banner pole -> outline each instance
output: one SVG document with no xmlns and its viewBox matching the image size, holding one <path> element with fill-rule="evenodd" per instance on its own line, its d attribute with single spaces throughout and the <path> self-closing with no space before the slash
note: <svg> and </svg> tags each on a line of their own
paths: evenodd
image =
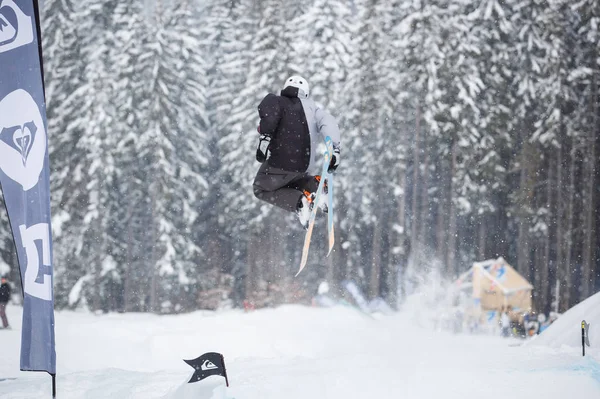
<svg viewBox="0 0 600 399">
<path fill-rule="evenodd" d="M 38 43 L 38 50 L 40 66 L 41 77 L 42 83 L 42 89 L 44 96 L 44 101 L 46 100 L 45 95 L 45 81 L 44 76 L 43 55 L 42 40 L 41 25 L 39 5 L 39 0 L 33 0 L 34 14 L 36 26 L 37 39 Z M 51 374 L 52 382 L 52 398 L 56 399 L 56 374 Z"/>
<path fill-rule="evenodd" d="M 42 44 L 40 15 L 39 8 L 38 0 L 33 1 L 36 26 L 38 45 L 38 50 L 40 63 L 40 67 L 42 82 L 42 88 L 44 95 L 45 100 L 45 81 L 44 76 L 43 55 Z"/>
<path fill-rule="evenodd" d="M 221 360 L 223 365 L 223 369 L 224 375 L 226 382 L 226 386 L 229 387 L 229 383 L 226 368 L 224 358 L 224 357 L 221 353 Z"/>
<path fill-rule="evenodd" d="M 585 321 L 582 321 L 582 325 L 581 323 L 582 329 L 582 355 L 585 356 Z"/>
</svg>

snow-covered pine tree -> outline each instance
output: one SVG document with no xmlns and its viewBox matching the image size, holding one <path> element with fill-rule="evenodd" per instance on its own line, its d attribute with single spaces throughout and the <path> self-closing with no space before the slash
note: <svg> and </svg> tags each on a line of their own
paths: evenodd
<svg viewBox="0 0 600 399">
<path fill-rule="evenodd" d="M 238 95 L 240 89 L 243 85 L 248 68 L 249 58 L 249 45 L 252 40 L 251 36 L 252 28 L 252 11 L 253 5 L 245 1 L 212 0 L 208 6 L 201 29 L 209 45 L 208 52 L 211 56 L 206 60 L 208 70 L 210 86 L 210 94 L 208 101 L 210 108 L 211 124 L 215 130 L 215 135 L 220 136 L 231 132 L 226 122 L 231 110 L 233 101 Z"/>
<path fill-rule="evenodd" d="M 510 210 L 516 217 L 513 233 L 518 236 L 518 261 L 517 268 L 527 279 L 532 279 L 532 251 L 535 239 L 533 229 L 536 212 L 535 195 L 535 177 L 539 172 L 542 165 L 542 156 L 539 145 L 530 139 L 534 134 L 538 116 L 544 112 L 545 106 L 550 100 L 541 96 L 546 93 L 543 84 L 552 47 L 547 39 L 547 16 L 548 4 L 543 0 L 528 2 L 518 2 L 511 16 L 511 21 L 516 28 L 511 36 L 514 51 L 513 60 L 514 73 L 513 82 L 513 98 L 517 98 L 512 109 L 512 115 L 516 122 L 513 137 L 515 141 L 514 152 L 519 154 L 511 167 L 519 171 L 509 183 L 513 185 Z"/>
<path fill-rule="evenodd" d="M 209 44 L 207 52 L 211 56 L 206 58 L 209 83 L 209 94 L 207 100 L 210 119 L 210 133 L 211 141 L 209 145 L 213 154 L 210 168 L 213 172 L 210 201 L 207 206 L 211 208 L 210 219 L 202 219 L 213 227 L 210 236 L 210 245 L 204 246 L 212 252 L 207 255 L 217 264 L 222 263 L 221 268 L 241 262 L 235 261 L 237 250 L 234 238 L 244 222 L 243 220 L 230 220 L 227 201 L 223 201 L 231 189 L 231 177 L 229 173 L 225 173 L 222 158 L 232 150 L 231 143 L 222 146 L 223 139 L 234 133 L 230 121 L 234 101 L 239 97 L 241 89 L 245 86 L 250 60 L 250 49 L 254 31 L 257 24 L 255 2 L 247 0 L 228 1 L 214 0 L 209 5 L 207 10 L 203 15 L 203 22 L 199 25 Z M 234 270 L 235 275 L 242 274 L 243 270 Z"/>
<path fill-rule="evenodd" d="M 579 137 L 577 142 L 581 156 L 581 176 L 579 180 L 580 185 L 577 190 L 581 199 L 579 224 L 581 224 L 581 233 L 580 237 L 582 244 L 580 252 L 581 265 L 580 298 L 586 298 L 596 291 L 598 249 L 597 248 L 597 229 L 595 225 L 598 220 L 598 187 L 600 165 L 598 154 L 600 150 L 600 104 L 600 4 L 596 1 L 585 0 L 572 5 L 572 9 L 582 18 L 576 28 L 579 38 L 579 53 L 577 57 L 577 67 L 572 72 L 573 84 L 577 87 L 578 97 L 582 103 L 577 108 Z"/>
<path fill-rule="evenodd" d="M 445 255 L 445 240 L 438 239 L 427 242 L 425 231 L 436 226 L 436 232 L 444 232 L 447 221 L 444 217 L 447 213 L 444 208 L 446 191 L 439 183 L 443 174 L 444 157 L 439 154 L 439 146 L 435 144 L 438 133 L 429 127 L 428 123 L 430 112 L 431 96 L 440 94 L 433 90 L 438 86 L 437 71 L 443 41 L 439 31 L 445 18 L 437 2 L 425 2 L 417 0 L 400 4 L 399 9 L 401 20 L 394 29 L 401 62 L 398 73 L 401 89 L 397 98 L 398 108 L 406 114 L 400 121 L 406 131 L 407 137 L 399 143 L 398 153 L 405 153 L 406 172 L 400 172 L 399 181 L 406 180 L 398 189 L 404 198 L 408 223 L 397 227 L 400 232 L 397 247 L 398 252 L 410 245 L 411 264 L 418 269 L 423 268 L 419 263 L 421 250 L 435 242 L 437 256 L 441 260 Z M 433 210 L 435 220 L 426 218 Z"/>
<path fill-rule="evenodd" d="M 549 304 L 550 288 L 555 286 L 555 282 L 562 279 L 560 268 L 562 266 L 564 249 L 564 218 L 559 215 L 564 214 L 567 192 L 562 192 L 565 187 L 564 173 L 557 173 L 556 162 L 565 158 L 558 147 L 567 144 L 567 140 L 561 140 L 569 119 L 564 113 L 564 104 L 571 102 L 574 97 L 572 90 L 566 82 L 569 72 L 565 72 L 565 67 L 573 62 L 573 46 L 565 45 L 565 40 L 569 40 L 568 20 L 572 20 L 573 13 L 569 6 L 563 8 L 559 2 L 547 2 L 537 17 L 537 25 L 541 26 L 538 32 L 542 34 L 540 40 L 544 42 L 547 53 L 535 72 L 536 92 L 536 103 L 538 104 L 537 119 L 534 124 L 529 141 L 539 155 L 537 170 L 534 170 L 537 186 L 532 190 L 533 196 L 529 229 L 531 244 L 530 252 L 527 256 L 531 259 L 533 281 L 536 287 L 534 294 L 534 306 L 544 312 L 548 309 Z M 559 273 L 551 273 L 551 267 L 554 262 L 552 255 L 555 235 L 560 235 L 556 261 L 558 265 Z M 556 180 L 561 180 L 560 186 Z"/>
<path fill-rule="evenodd" d="M 231 178 L 231 191 L 225 194 L 226 212 L 233 220 L 244 222 L 239 226 L 243 232 L 260 221 L 257 203 L 252 197 L 252 182 L 255 170 L 247 165 L 258 165 L 254 159 L 255 148 L 258 136 L 256 129 L 258 119 L 257 105 L 268 92 L 277 92 L 286 76 L 288 69 L 287 41 L 289 36 L 286 32 L 286 23 L 281 19 L 282 6 L 280 1 L 265 1 L 260 3 L 257 10 L 260 22 L 253 37 L 247 37 L 251 53 L 249 66 L 244 83 L 236 91 L 237 95 L 233 101 L 233 107 L 225 125 L 230 129 L 230 133 L 223 136 L 220 143 L 224 169 L 223 172 Z"/>
<path fill-rule="evenodd" d="M 120 287 L 117 300 L 110 298 L 116 302 L 116 308 L 128 311 L 140 311 L 144 302 L 147 284 L 144 274 L 149 247 L 146 226 L 151 223 L 148 208 L 148 192 L 146 187 L 148 176 L 145 172 L 145 163 L 139 158 L 135 147 L 141 126 L 146 122 L 146 110 L 138 105 L 146 98 L 144 79 L 140 79 L 144 72 L 144 64 L 140 62 L 149 32 L 144 3 L 140 1 L 118 3 L 112 16 L 114 28 L 115 46 L 118 50 L 114 55 L 115 73 L 114 77 L 115 93 L 114 101 L 117 105 L 117 123 L 114 128 L 116 173 L 110 191 L 109 226 L 111 239 L 112 269 L 107 270 L 111 288 L 115 286 Z"/>
<path fill-rule="evenodd" d="M 282 213 L 266 204 L 262 204 L 253 196 L 252 182 L 259 165 L 255 160 L 255 152 L 258 136 L 256 129 L 258 121 L 257 105 L 268 92 L 278 92 L 289 71 L 291 45 L 289 23 L 283 17 L 287 2 L 269 0 L 258 3 L 240 3 L 241 11 L 249 7 L 249 15 L 253 15 L 259 21 L 253 34 L 243 36 L 246 44 L 250 50 L 249 65 L 243 84 L 235 90 L 236 96 L 233 101 L 230 115 L 225 122 L 230 132 L 222 137 L 219 144 L 223 168 L 221 172 L 230 181 L 228 190 L 224 191 L 222 199 L 225 206 L 224 213 L 229 219 L 228 230 L 244 237 L 237 245 L 237 258 L 246 260 L 248 268 L 254 268 L 252 272 L 248 271 L 247 275 L 258 281 L 265 278 L 264 272 L 276 269 L 266 267 L 269 257 L 264 249 L 257 245 L 249 245 L 252 240 L 267 236 L 264 229 L 273 228 L 281 219 Z M 264 223 L 266 216 L 272 217 L 272 222 Z M 246 287 L 256 285 L 248 280 Z"/>
<path fill-rule="evenodd" d="M 485 89 L 481 91 L 477 101 L 481 110 L 478 116 L 477 125 L 482 137 L 477 141 L 477 152 L 472 160 L 477 162 L 471 166 L 477 192 L 471 191 L 473 210 L 470 216 L 473 227 L 479 231 L 472 231 L 472 242 L 477 242 L 478 253 L 471 254 L 483 260 L 490 254 L 507 253 L 506 240 L 498 239 L 505 235 L 506 217 L 504 209 L 509 188 L 505 184 L 508 171 L 507 156 L 514 141 L 511 135 L 514 125 L 511 108 L 515 100 L 512 96 L 511 83 L 513 72 L 511 65 L 513 50 L 507 39 L 513 34 L 514 28 L 511 21 L 512 5 L 494 0 L 489 0 L 475 5 L 466 3 L 462 6 L 470 27 L 469 36 L 475 37 L 479 44 L 479 53 L 476 58 L 479 75 Z"/>
<path fill-rule="evenodd" d="M 482 120 L 482 94 L 485 88 L 482 79 L 482 71 L 479 67 L 479 61 L 483 44 L 480 36 L 471 34 L 470 28 L 472 24 L 469 14 L 473 7 L 469 2 L 456 2 L 449 5 L 444 14 L 444 24 L 439 32 L 443 39 L 441 48 L 443 55 L 439 60 L 438 76 L 444 83 L 441 96 L 431 105 L 432 113 L 431 125 L 437 142 L 443 150 L 447 150 L 450 161 L 450 191 L 448 244 L 446 262 L 451 277 L 463 271 L 458 269 L 462 258 L 474 258 L 473 247 L 468 244 L 477 233 L 474 219 L 483 212 L 488 212 L 493 209 L 481 176 L 480 162 L 484 157 L 482 146 L 487 145 L 485 124 Z"/>
<path fill-rule="evenodd" d="M 54 251 L 55 265 L 55 288 L 58 306 L 66 305 L 68 293 L 81 271 L 76 272 L 71 276 L 66 276 L 66 270 L 71 267 L 80 242 L 68 232 L 81 226 L 83 218 L 83 210 L 88 198 L 83 177 L 78 171 L 78 166 L 84 162 L 86 153 L 78 144 L 83 134 L 83 129 L 74 127 L 73 123 L 79 118 L 79 107 L 82 94 L 79 90 L 83 83 L 82 73 L 85 65 L 81 55 L 81 43 L 78 28 L 80 21 L 75 2 L 68 0 L 49 0 L 44 2 L 41 16 L 47 109 L 48 135 L 51 176 L 51 191 L 55 247 Z"/>
<path fill-rule="evenodd" d="M 382 170 L 382 165 L 397 165 L 398 160 L 406 158 L 405 131 L 400 130 L 400 123 L 405 117 L 405 110 L 397 106 L 402 74 L 404 68 L 398 46 L 398 31 L 394 28 L 400 20 L 399 3 L 376 1 L 357 1 L 357 44 L 353 58 L 358 60 L 357 67 L 349 73 L 348 102 L 348 131 L 344 130 L 345 150 L 353 158 L 344 165 L 344 175 L 351 177 L 344 192 L 345 202 L 349 204 L 348 213 L 341 226 L 349 230 L 362 231 L 361 235 L 350 236 L 346 247 L 351 248 L 349 260 L 356 268 L 353 274 L 369 284 L 370 296 L 389 295 L 392 301 L 396 291 L 395 285 L 396 262 L 384 256 L 390 243 L 388 231 L 393 227 L 391 221 L 397 217 L 399 203 L 394 196 L 398 183 L 395 172 L 390 180 L 390 171 Z M 345 226 L 351 220 L 354 226 Z M 393 276 L 385 279 L 381 276 Z M 387 197 L 387 201 L 380 200 Z"/>
<path fill-rule="evenodd" d="M 325 107 L 337 120 L 342 134 L 342 148 L 344 163 L 336 180 L 336 192 L 343 193 L 349 180 L 344 178 L 347 174 L 342 172 L 352 163 L 351 158 L 344 157 L 352 155 L 345 146 L 349 143 L 348 130 L 351 126 L 346 121 L 354 114 L 352 101 L 358 97 L 355 88 L 350 84 L 352 72 L 357 70 L 359 64 L 353 53 L 356 39 L 355 17 L 350 3 L 345 1 L 328 1 L 318 0 L 306 5 L 305 13 L 297 10 L 294 20 L 293 54 L 291 65 L 294 71 L 309 79 L 312 100 Z M 331 285 L 344 280 L 344 268 L 337 273 L 334 266 L 343 261 L 343 255 L 346 251 L 339 251 L 339 246 L 330 257 L 327 278 Z M 340 194 L 336 199 L 338 222 L 347 220 L 345 214 L 347 209 Z M 346 242 L 343 228 L 338 228 L 338 242 Z M 315 245 L 315 252 L 322 250 Z"/>
<path fill-rule="evenodd" d="M 550 191 L 547 196 L 555 201 L 549 203 L 548 221 L 546 225 L 550 227 L 550 232 L 547 236 L 546 248 L 554 248 L 549 257 L 549 261 L 555 266 L 554 281 L 559 283 L 559 297 L 553 298 L 563 311 L 569 307 L 572 300 L 571 294 L 574 278 L 570 259 L 571 255 L 572 231 L 569 225 L 570 204 L 574 194 L 569 186 L 569 159 L 575 154 L 570 149 L 577 129 L 574 125 L 576 115 L 575 111 L 578 107 L 576 90 L 570 83 L 570 75 L 575 66 L 579 36 L 576 30 L 578 15 L 571 7 L 571 1 L 551 1 L 549 12 L 549 41 L 552 47 L 546 84 L 542 87 L 549 92 L 543 96 L 550 100 L 545 111 L 542 115 L 533 138 L 538 141 L 547 145 L 547 174 L 546 184 Z M 544 284 L 554 287 L 551 279 Z M 549 305 L 548 301 L 542 306 Z M 547 264 L 546 271 L 550 268 Z M 544 303 L 542 298 L 539 302 Z"/>
<path fill-rule="evenodd" d="M 322 0 L 316 0 L 307 10 L 294 20 L 294 25 L 298 32 L 294 37 L 292 65 L 308 79 L 311 85 L 311 96 L 317 101 L 322 104 L 332 113 L 338 115 L 340 110 L 345 110 L 344 102 L 346 98 L 343 88 L 349 74 L 349 68 L 356 66 L 351 57 L 351 48 L 353 39 L 352 10 L 349 2 L 337 0 L 332 1 Z"/>
<path fill-rule="evenodd" d="M 75 145 L 77 159 L 68 176 L 61 176 L 60 179 L 70 179 L 70 198 L 77 198 L 77 204 L 72 204 L 78 212 L 69 213 L 67 228 L 70 240 L 64 237 L 63 242 L 67 243 L 57 254 L 62 257 L 57 258 L 56 278 L 58 285 L 64 280 L 65 287 L 78 287 L 69 297 L 69 301 L 74 304 L 84 295 L 93 309 L 99 309 L 102 304 L 102 279 L 103 269 L 109 259 L 110 239 L 107 235 L 109 216 L 106 211 L 109 207 L 109 190 L 114 172 L 114 156 L 110 150 L 114 147 L 114 138 L 110 133 L 114 127 L 116 112 L 113 101 L 114 93 L 112 62 L 111 58 L 114 54 L 114 39 L 111 28 L 111 16 L 117 2 L 110 1 L 86 0 L 78 4 L 77 12 L 80 23 L 77 24 L 81 58 L 86 61 L 80 71 L 81 81 L 65 101 L 70 109 L 77 108 L 66 128 L 81 132 L 81 136 Z"/>
<path fill-rule="evenodd" d="M 361 66 L 350 73 L 349 79 L 353 84 L 346 87 L 348 91 L 348 103 L 344 112 L 350 113 L 342 117 L 348 122 L 342 136 L 344 154 L 347 154 L 338 179 L 341 189 L 337 191 L 340 205 L 347 205 L 347 211 L 340 208 L 340 213 L 344 215 L 340 228 L 350 232 L 343 243 L 346 254 L 347 270 L 346 277 L 352 278 L 365 287 L 370 280 L 368 276 L 371 266 L 373 226 L 377 216 L 375 212 L 380 179 L 375 179 L 380 170 L 372 162 L 377 146 L 381 144 L 382 127 L 379 122 L 379 84 L 377 62 L 382 53 L 385 36 L 376 12 L 377 1 L 362 1 L 356 3 L 356 41 L 352 54 Z"/>
<path fill-rule="evenodd" d="M 161 311 L 162 299 L 167 299 L 172 284 L 179 286 L 194 282 L 193 274 L 200 250 L 190 233 L 207 187 L 207 182 L 201 172 L 203 165 L 208 165 L 208 158 L 205 133 L 207 116 L 204 112 L 205 88 L 203 65 L 196 54 L 202 47 L 191 19 L 188 4 L 184 2 L 171 11 L 159 3 L 150 18 L 147 39 L 139 62 L 143 64 L 143 78 L 148 85 L 144 88 L 145 99 L 137 105 L 145 110 L 134 146 L 137 156 L 143 160 L 147 187 L 149 220 L 147 242 L 151 244 L 148 257 L 147 283 L 149 287 L 147 307 L 153 311 Z"/>
<path fill-rule="evenodd" d="M 208 58 L 210 42 L 199 27 L 189 1 L 184 1 L 176 6 L 169 28 L 172 32 L 173 40 L 179 40 L 181 48 L 181 74 L 176 86 L 180 91 L 179 95 L 181 103 L 178 109 L 177 129 L 180 133 L 174 142 L 177 158 L 176 182 L 180 186 L 176 189 L 182 194 L 178 211 L 178 228 L 181 232 L 178 250 L 180 264 L 176 284 L 182 292 L 189 291 L 188 302 L 194 304 L 198 294 L 197 290 L 191 290 L 192 285 L 203 290 L 215 289 L 214 285 L 202 284 L 208 280 L 207 275 L 218 275 L 225 272 L 218 249 L 219 244 L 217 227 L 220 209 L 215 205 L 220 201 L 219 188 L 219 180 L 213 177 L 214 171 L 218 169 L 220 156 L 209 130 L 210 116 L 208 108 L 209 100 Z M 183 300 L 186 295 L 179 295 Z"/>
</svg>

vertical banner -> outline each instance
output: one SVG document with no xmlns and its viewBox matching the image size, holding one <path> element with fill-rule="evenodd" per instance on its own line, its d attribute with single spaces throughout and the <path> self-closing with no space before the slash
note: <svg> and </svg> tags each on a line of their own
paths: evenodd
<svg viewBox="0 0 600 399">
<path fill-rule="evenodd" d="M 24 294 L 20 368 L 24 371 L 46 371 L 52 375 L 56 374 L 51 223 L 49 180 L 49 163 L 47 147 L 45 104 L 40 54 L 34 0 L 0 0 L 0 185 L 3 192 L 17 252 Z"/>
</svg>

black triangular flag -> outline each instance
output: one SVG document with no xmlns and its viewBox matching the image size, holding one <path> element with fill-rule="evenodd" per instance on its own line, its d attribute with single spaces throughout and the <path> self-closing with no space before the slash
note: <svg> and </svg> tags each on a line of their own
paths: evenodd
<svg viewBox="0 0 600 399">
<path fill-rule="evenodd" d="M 195 372 L 188 383 L 192 383 L 200 381 L 210 376 L 215 375 L 223 376 L 225 378 L 227 386 L 229 386 L 223 354 L 211 352 L 210 353 L 206 353 L 193 360 L 183 360 L 188 364 L 194 368 Z"/>
</svg>

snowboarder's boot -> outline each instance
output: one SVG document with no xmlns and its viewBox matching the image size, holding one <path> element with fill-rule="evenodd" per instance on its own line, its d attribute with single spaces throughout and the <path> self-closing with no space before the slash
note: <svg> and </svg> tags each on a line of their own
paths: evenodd
<svg viewBox="0 0 600 399">
<path fill-rule="evenodd" d="M 307 196 L 305 191 L 305 195 L 301 196 L 300 200 L 299 200 L 296 212 L 300 221 L 300 222 L 304 229 L 308 230 L 310 215 L 314 205 L 313 199 L 310 194 Z"/>
</svg>

